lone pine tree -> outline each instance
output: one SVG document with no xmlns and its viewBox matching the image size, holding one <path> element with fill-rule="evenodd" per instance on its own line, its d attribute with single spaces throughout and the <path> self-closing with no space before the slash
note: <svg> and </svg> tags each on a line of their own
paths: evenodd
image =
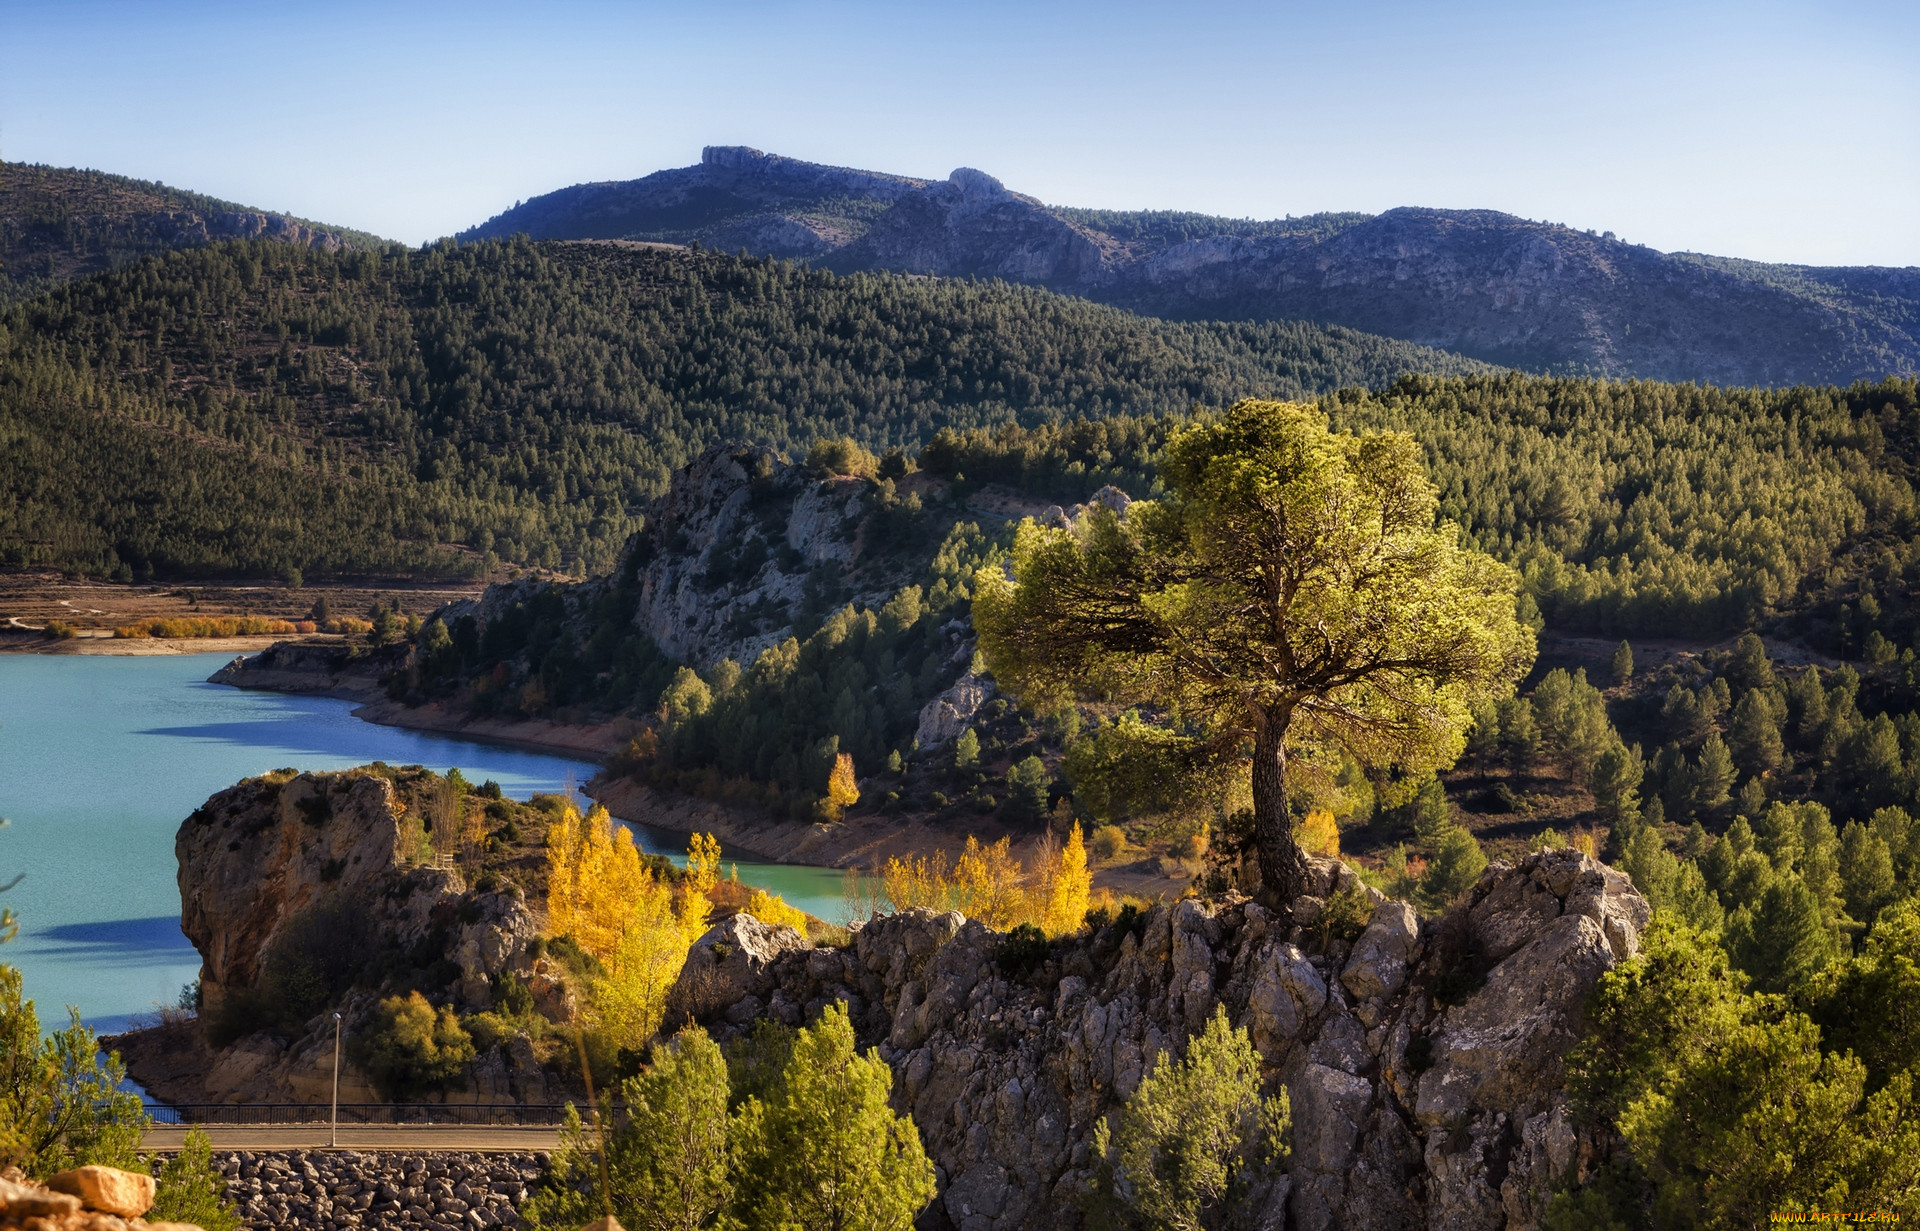
<svg viewBox="0 0 1920 1231">
<path fill-rule="evenodd" d="M 1334 433 L 1313 406 L 1244 400 L 1218 419 L 1180 432 L 1170 440 L 1160 471 L 1168 495 L 1131 506 L 1124 520 L 1100 506 L 1072 529 L 1022 525 L 1011 559 L 1012 576 L 991 568 L 979 575 L 974 615 L 988 667 L 1021 701 L 1042 710 L 1085 696 L 1158 707 L 1189 733 L 1195 765 L 1251 750 L 1255 838 L 1264 886 L 1283 900 L 1303 893 L 1307 862 L 1293 837 L 1287 790 L 1288 754 L 1300 746 L 1338 748 L 1361 762 L 1419 773 L 1449 764 L 1460 755 L 1473 702 L 1508 693 L 1534 658 L 1534 634 L 1516 615 L 1517 577 L 1509 567 L 1462 545 L 1455 525 L 1436 522 L 1436 496 L 1414 439 L 1400 432 Z"/>
</svg>

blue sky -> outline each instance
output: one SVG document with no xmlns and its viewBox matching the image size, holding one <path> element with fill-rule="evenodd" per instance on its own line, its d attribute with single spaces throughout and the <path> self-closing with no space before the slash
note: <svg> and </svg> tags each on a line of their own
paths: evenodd
<svg viewBox="0 0 1920 1231">
<path fill-rule="evenodd" d="M 970 164 L 1050 203 L 1127 208 L 1163 207 L 1257 217 L 1413 205 L 1484 207 L 1598 230 L 1659 248 L 1808 263 L 1920 264 L 1920 3 L 1217 3 L 774 3 L 312 4 L 0 0 L 0 157 L 96 167 L 419 242 L 469 226 L 522 198 L 582 180 L 627 178 L 695 161 L 703 144 L 745 144 L 806 159 L 936 177 Z"/>
</svg>

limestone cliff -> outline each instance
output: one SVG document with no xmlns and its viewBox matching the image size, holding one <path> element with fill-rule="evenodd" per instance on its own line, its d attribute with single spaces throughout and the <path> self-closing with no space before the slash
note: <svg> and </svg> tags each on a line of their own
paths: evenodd
<svg viewBox="0 0 1920 1231">
<path fill-rule="evenodd" d="M 212 797 L 181 824 L 176 839 L 183 930 L 201 955 L 201 1021 L 217 1032 L 223 1022 L 245 1021 L 246 998 L 295 970 L 299 979 L 335 982 L 339 997 L 293 1028 L 245 1030 L 230 1041 L 162 1039 L 126 1048 L 135 1075 L 165 1097 L 187 1101 L 303 1101 L 325 1097 L 331 1073 L 334 1008 L 340 1009 L 349 1035 L 365 1022 L 379 996 L 421 984 L 406 972 L 424 970 L 429 998 L 467 1010 L 490 1007 L 495 976 L 534 974 L 536 921 L 522 885 L 493 874 L 471 888 L 456 868 L 430 860 L 390 777 L 366 769 L 335 773 L 279 773 L 245 781 Z M 552 1091 L 522 1039 L 477 1058 L 454 1101 L 549 1101 Z M 349 1067 L 343 1075 L 343 1099 L 373 1099 L 368 1083 Z"/>
<path fill-rule="evenodd" d="M 1131 1094 L 1158 1053 L 1180 1051 L 1218 1005 L 1249 1031 L 1262 1055 L 1268 1084 L 1290 1089 L 1294 1123 L 1289 1171 L 1266 1189 L 1259 1224 L 1274 1228 L 1537 1229 L 1554 1185 L 1591 1156 L 1569 1113 L 1562 1061 L 1579 1034 L 1584 1002 L 1601 974 L 1633 953 L 1651 911 L 1624 876 L 1568 849 L 1494 866 L 1442 920 L 1421 922 L 1405 904 L 1378 900 L 1364 932 L 1349 943 L 1317 931 L 1320 902 L 1352 881 L 1343 864 L 1318 863 L 1319 893 L 1280 915 L 1242 898 L 1158 906 L 1137 923 L 1053 946 L 1043 969 L 1013 978 L 996 961 L 1003 936 L 958 915 L 915 911 L 866 923 L 848 949 L 811 949 L 797 934 L 738 916 L 702 938 L 674 991 L 674 1007 L 728 1037 L 764 1015 L 800 1025 L 833 999 L 845 1000 L 861 1033 L 895 1068 L 895 1104 L 912 1114 L 939 1172 L 935 1225 L 974 1231 L 1077 1227 L 1094 1123 Z"/>
</svg>

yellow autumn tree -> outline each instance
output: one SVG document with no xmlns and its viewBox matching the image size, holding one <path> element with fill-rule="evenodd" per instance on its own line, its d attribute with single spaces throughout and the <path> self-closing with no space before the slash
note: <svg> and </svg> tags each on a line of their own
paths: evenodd
<svg viewBox="0 0 1920 1231">
<path fill-rule="evenodd" d="M 570 937 L 603 965 L 590 987 L 589 1016 L 596 1030 L 614 1046 L 635 1049 L 645 1045 L 659 1029 L 667 994 L 679 974 L 691 944 L 703 932 L 711 902 L 690 876 L 677 885 L 646 868 L 630 831 L 615 824 L 604 808 L 595 807 L 585 819 L 570 804 L 551 825 L 547 834 L 549 931 Z M 702 860 L 698 874 L 714 880 L 719 862 L 719 844 L 709 835 L 693 843 Z"/>
<path fill-rule="evenodd" d="M 661 1026 L 667 995 L 683 968 L 690 945 L 699 933 L 690 927 L 683 903 L 689 895 L 675 893 L 673 887 L 643 872 L 643 882 L 632 902 L 626 925 L 611 953 L 603 956 L 603 973 L 592 981 L 589 1012 L 597 1030 L 615 1047 L 637 1050 L 649 1042 Z"/>
<path fill-rule="evenodd" d="M 954 872 L 956 907 L 968 916 L 999 930 L 1009 929 L 1025 919 L 1026 895 L 1023 889 L 1024 872 L 1019 862 L 1012 858 L 1010 838 L 1003 838 L 989 846 L 984 846 L 970 834 Z"/>
<path fill-rule="evenodd" d="M 950 861 L 944 851 L 937 851 L 931 856 L 890 857 L 880 874 L 882 892 L 895 913 L 918 907 L 939 911 L 954 909 L 954 888 Z"/>
<path fill-rule="evenodd" d="M 1046 888 L 1044 911 L 1041 926 L 1051 937 L 1073 932 L 1082 926 L 1088 909 L 1091 887 L 1091 877 L 1080 824 L 1074 821 Z"/>
<path fill-rule="evenodd" d="M 706 895 L 718 884 L 718 872 L 721 860 L 721 847 L 714 835 L 710 833 L 703 835 L 697 833 L 692 836 L 689 846 L 685 885 L 689 892 Z"/>
<path fill-rule="evenodd" d="M 853 760 L 850 753 L 841 752 L 837 756 L 828 780 L 826 800 L 826 811 L 831 818 L 838 819 L 845 808 L 857 803 L 860 797 L 856 781 Z"/>
<path fill-rule="evenodd" d="M 630 831 L 616 825 L 605 809 L 597 806 L 584 818 L 570 803 L 549 828 L 547 837 L 549 930 L 556 935 L 570 935 L 585 951 L 604 961 L 618 949 L 644 888 L 653 884 L 653 878 L 645 871 Z"/>
<path fill-rule="evenodd" d="M 1332 812 L 1324 810 L 1312 810 L 1296 825 L 1295 840 L 1300 848 L 1310 854 L 1330 858 L 1339 858 L 1339 832 L 1337 822 Z"/>
</svg>

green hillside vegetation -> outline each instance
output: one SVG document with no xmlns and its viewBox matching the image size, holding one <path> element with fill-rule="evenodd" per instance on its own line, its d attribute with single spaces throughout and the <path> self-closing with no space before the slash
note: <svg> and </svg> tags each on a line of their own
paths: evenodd
<svg viewBox="0 0 1920 1231">
<path fill-rule="evenodd" d="M 740 438 L 796 450 L 823 436 L 848 435 L 871 447 L 914 445 L 936 430 L 1220 405 L 1246 394 L 1306 397 L 1344 386 L 1384 384 L 1404 370 L 1471 371 L 1477 364 L 1408 345 L 1305 324 L 1185 325 L 1152 321 L 1040 290 L 962 281 L 826 275 L 783 263 L 695 252 L 516 242 L 328 253 L 259 241 L 171 253 L 48 293 L 0 317 L 0 563 L 130 577 L 250 573 L 475 575 L 505 561 L 604 572 L 671 470 L 714 442 Z"/>
<path fill-rule="evenodd" d="M 1859 667 L 1785 669 L 1751 633 L 1726 651 L 1682 658 L 1655 672 L 1634 673 L 1630 646 L 1614 655 L 1620 683 L 1604 692 L 1581 673 L 1549 672 L 1529 695 L 1483 711 L 1459 782 L 1503 770 L 1512 783 L 1561 774 L 1591 791 L 1599 853 L 1628 874 L 1657 909 L 1642 955 L 1605 978 L 1591 1014 L 1595 1030 L 1572 1058 L 1577 1111 L 1618 1132 L 1617 1147 L 1582 1187 L 1562 1197 L 1555 1227 L 1748 1226 L 1765 1211 L 1799 1207 L 1910 1209 L 1920 1182 L 1912 1162 L 1920 1127 L 1911 1078 L 1920 1047 L 1914 1003 L 1920 940 L 1920 660 L 1911 646 L 1897 651 L 1875 630 L 1872 651 Z M 1433 835 L 1455 826 L 1452 805 L 1436 796 L 1427 807 L 1374 814 L 1375 832 L 1398 826 L 1406 843 L 1387 866 L 1406 868 L 1410 855 L 1438 862 Z"/>
<path fill-rule="evenodd" d="M 1406 427 L 1425 441 L 1444 516 L 1462 524 L 1470 538 L 1523 572 L 1522 616 L 1561 631 L 1722 637 L 1745 624 L 1761 625 L 1829 652 L 1888 664 L 1920 636 L 1920 609 L 1906 599 L 1920 550 L 1907 465 L 1918 406 L 1915 383 L 1764 393 L 1524 377 L 1405 378 L 1380 393 L 1339 393 L 1322 401 L 1337 425 Z M 914 581 L 879 609 L 832 612 L 831 584 L 809 581 L 820 605 L 787 645 L 753 663 L 723 664 L 700 675 L 667 659 L 630 622 L 638 598 L 629 570 L 602 586 L 547 588 L 517 606 L 481 639 L 458 628 L 427 633 L 420 662 L 396 684 L 396 696 L 446 695 L 458 687 L 479 711 L 510 716 L 658 713 L 657 743 L 626 766 L 661 783 L 810 815 L 837 752 L 850 752 L 863 775 L 909 755 L 917 711 L 961 669 L 940 653 L 942 627 L 969 614 L 971 571 L 1008 547 L 1012 527 L 968 515 L 958 502 L 924 506 L 895 499 L 891 480 L 875 476 L 864 535 L 906 561 Z M 937 432 L 911 463 L 963 493 L 992 482 L 1068 506 L 1111 484 L 1139 498 L 1156 494 L 1159 450 L 1185 416 L 1132 416 Z M 980 724 L 987 754 L 980 766 L 946 765 L 887 783 L 888 806 L 987 807 L 1011 790 L 999 777 L 1036 754 L 1071 779 L 1073 767 L 1140 765 L 1141 752 L 1101 751 L 1116 729 L 1090 725 L 1070 754 L 1079 723 L 1021 714 L 1002 706 Z M 1146 777 L 1135 785 L 1077 782 L 1082 801 L 1120 799 L 1089 819 L 1120 819 L 1159 811 L 1165 794 Z M 1342 814 L 1378 803 L 1410 826 L 1421 806 L 1409 787 L 1346 789 L 1327 782 L 1328 804 Z"/>
<path fill-rule="evenodd" d="M 94 171 L 0 162 L 0 306 L 75 278 L 120 267 L 148 255 L 207 242 L 235 224 L 234 215 L 258 215 L 265 211 L 156 183 Z M 380 247 L 387 242 L 368 233 L 283 215 L 272 215 L 282 224 L 321 234 L 350 247 Z"/>
<path fill-rule="evenodd" d="M 1268 220 L 1223 217 L 1186 211 L 1162 210 L 1129 211 L 1053 206 L 1049 212 L 1088 229 L 1152 251 L 1220 235 L 1244 240 L 1295 237 L 1317 242 L 1368 220 L 1372 215 L 1350 212 L 1327 212 L 1295 218 Z"/>
</svg>

